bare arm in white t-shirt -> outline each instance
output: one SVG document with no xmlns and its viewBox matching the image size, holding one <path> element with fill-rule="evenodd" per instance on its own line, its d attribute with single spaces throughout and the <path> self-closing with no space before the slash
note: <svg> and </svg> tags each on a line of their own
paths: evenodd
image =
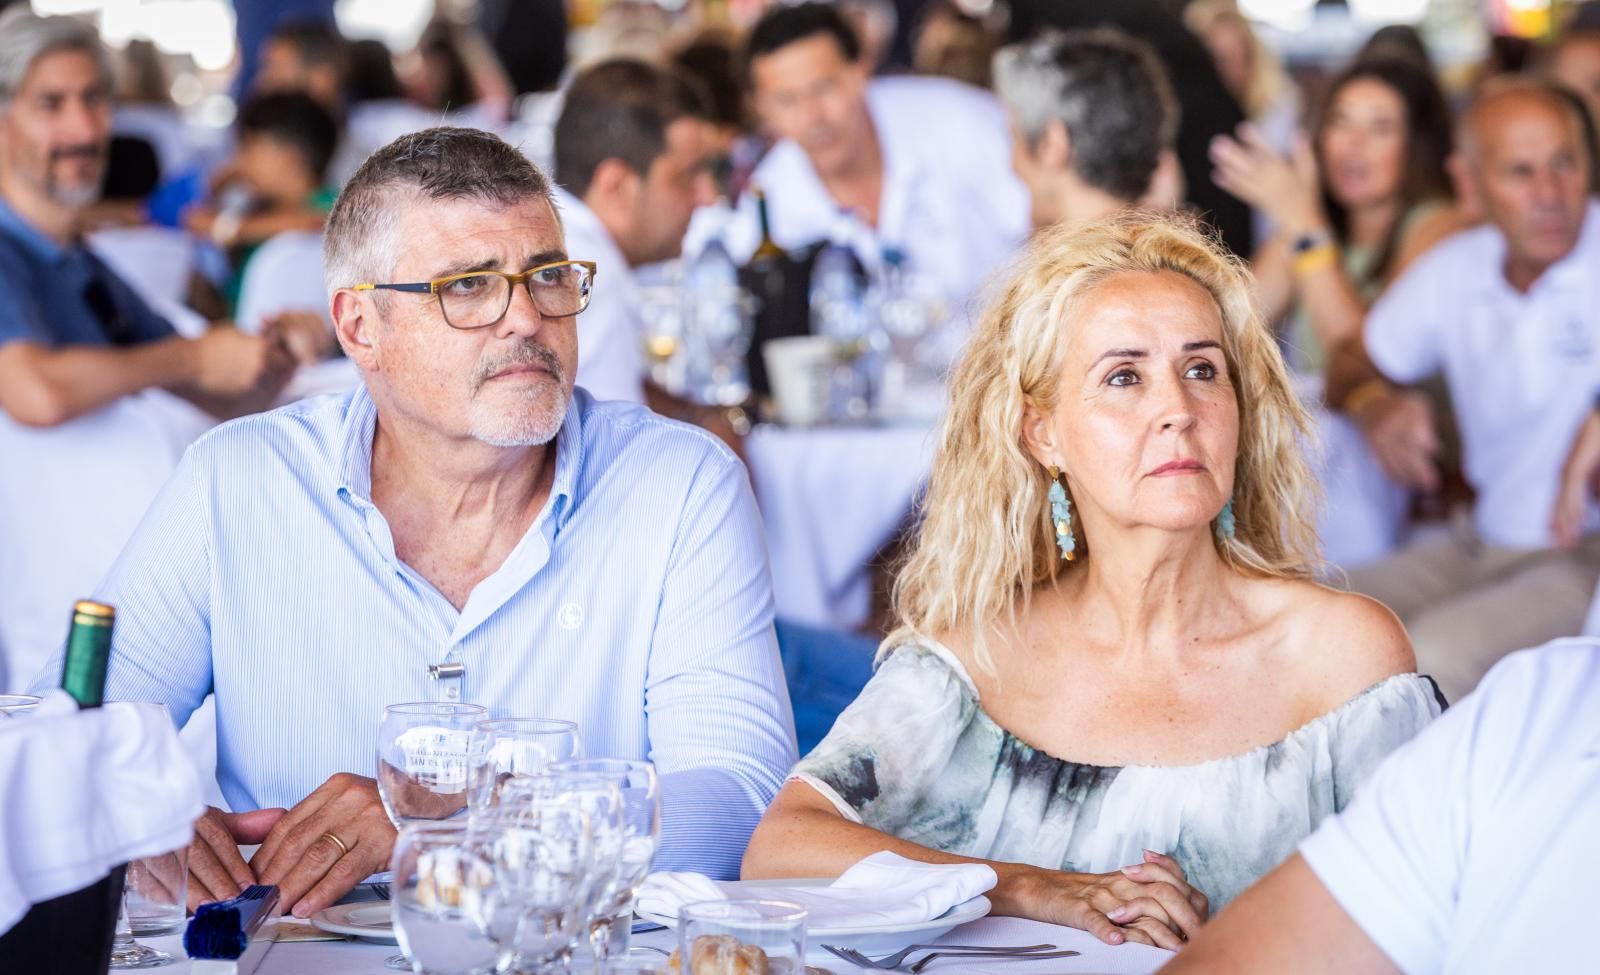
<svg viewBox="0 0 1600 975">
<path fill-rule="evenodd" d="M 1583 422 L 1563 467 L 1556 502 L 1553 509 L 1551 529 L 1557 545 L 1563 548 L 1575 547 L 1579 540 L 1589 502 L 1596 494 L 1595 488 L 1600 475 L 1600 406 L 1596 406 Z"/>
</svg>

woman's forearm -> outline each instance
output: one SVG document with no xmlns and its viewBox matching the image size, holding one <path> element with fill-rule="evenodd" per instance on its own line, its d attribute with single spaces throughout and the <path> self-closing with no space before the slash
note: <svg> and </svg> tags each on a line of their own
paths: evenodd
<svg viewBox="0 0 1600 975">
<path fill-rule="evenodd" d="M 943 864 L 982 863 L 994 868 L 999 881 L 988 894 L 996 914 L 1034 918 L 1033 880 L 1042 870 L 1028 865 L 985 860 L 934 850 L 845 819 L 834 811 L 808 807 L 784 809 L 781 795 L 754 833 L 744 857 L 741 874 L 744 879 L 836 877 L 868 855 L 887 850 L 913 860 Z"/>
</svg>

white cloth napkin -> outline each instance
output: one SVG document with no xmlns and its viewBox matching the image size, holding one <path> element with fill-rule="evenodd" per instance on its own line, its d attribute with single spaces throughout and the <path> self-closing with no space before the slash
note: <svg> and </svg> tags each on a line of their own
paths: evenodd
<svg viewBox="0 0 1600 975">
<path fill-rule="evenodd" d="M 64 692 L 55 691 L 30 714 L 0 720 L 0 933 L 10 928 L 32 904 L 82 888 L 121 863 L 174 850 L 189 843 L 193 822 L 204 810 L 197 775 L 166 712 L 147 705 L 113 704 L 81 712 Z"/>
<path fill-rule="evenodd" d="M 982 864 L 940 865 L 911 860 L 884 850 L 860 861 L 827 887 L 760 887 L 760 898 L 796 902 L 808 911 L 807 925 L 812 928 L 881 926 L 932 921 L 956 906 L 993 888 L 998 880 L 992 868 Z M 661 872 L 650 875 L 639 890 L 637 905 L 641 912 L 673 918 L 684 904 L 700 901 L 728 899 L 728 893 L 707 877 L 697 873 Z"/>
</svg>

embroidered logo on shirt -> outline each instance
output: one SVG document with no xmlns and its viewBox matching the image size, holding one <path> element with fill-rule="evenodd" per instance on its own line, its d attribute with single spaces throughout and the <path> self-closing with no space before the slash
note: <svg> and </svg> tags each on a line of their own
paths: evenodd
<svg viewBox="0 0 1600 975">
<path fill-rule="evenodd" d="M 557 622 L 563 628 L 569 630 L 576 630 L 583 622 L 584 614 L 582 607 L 575 603 L 566 603 L 561 606 L 557 614 Z"/>
</svg>

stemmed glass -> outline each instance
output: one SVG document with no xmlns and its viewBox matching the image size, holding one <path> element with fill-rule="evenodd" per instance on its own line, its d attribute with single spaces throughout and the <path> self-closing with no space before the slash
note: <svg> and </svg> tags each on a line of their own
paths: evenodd
<svg viewBox="0 0 1600 975">
<path fill-rule="evenodd" d="M 513 970 L 522 975 L 548 975 L 565 972 L 587 916 L 594 864 L 593 834 L 589 817 L 578 804 L 569 801 L 521 794 L 493 809 L 474 814 L 474 822 L 495 826 L 494 854 L 497 894 L 489 928 L 491 938 L 511 949 Z"/>
<path fill-rule="evenodd" d="M 172 954 L 139 943 L 132 932 L 127 909 L 128 885 L 125 878 L 115 927 L 109 965 L 109 969 L 140 969 L 160 967 L 173 963 Z M 127 866 L 126 870 L 130 872 L 139 869 L 151 869 L 151 864 L 135 861 Z"/>
<path fill-rule="evenodd" d="M 577 724 L 569 721 L 529 717 L 478 721 L 473 728 L 469 744 L 470 804 L 474 813 L 498 805 L 501 791 L 507 782 L 519 777 L 537 774 L 553 763 L 582 756 L 582 744 Z"/>
<path fill-rule="evenodd" d="M 385 811 L 398 830 L 409 824 L 451 820 L 467 808 L 468 762 L 472 728 L 487 717 L 487 708 L 472 704 L 435 702 L 413 702 L 386 706 L 377 737 L 377 782 Z M 403 953 L 386 958 L 386 968 L 399 971 L 412 970 L 412 964 Z"/>
<path fill-rule="evenodd" d="M 598 966 L 603 967 L 611 949 L 614 925 L 620 921 L 627 925 L 637 890 L 650 871 L 660 840 L 660 787 L 655 765 L 647 761 L 614 759 L 580 759 L 553 763 L 549 769 L 549 774 L 578 783 L 599 781 L 611 783 L 621 795 L 623 823 L 620 854 L 614 879 L 607 888 L 610 897 L 594 906 L 589 929 L 590 944 Z"/>
<path fill-rule="evenodd" d="M 511 951 L 492 937 L 492 919 L 500 896 L 494 856 L 499 835 L 494 824 L 451 822 L 416 822 L 405 826 L 398 836 L 391 864 L 394 928 L 408 969 L 419 975 L 483 975 L 503 969 Z"/>
</svg>

